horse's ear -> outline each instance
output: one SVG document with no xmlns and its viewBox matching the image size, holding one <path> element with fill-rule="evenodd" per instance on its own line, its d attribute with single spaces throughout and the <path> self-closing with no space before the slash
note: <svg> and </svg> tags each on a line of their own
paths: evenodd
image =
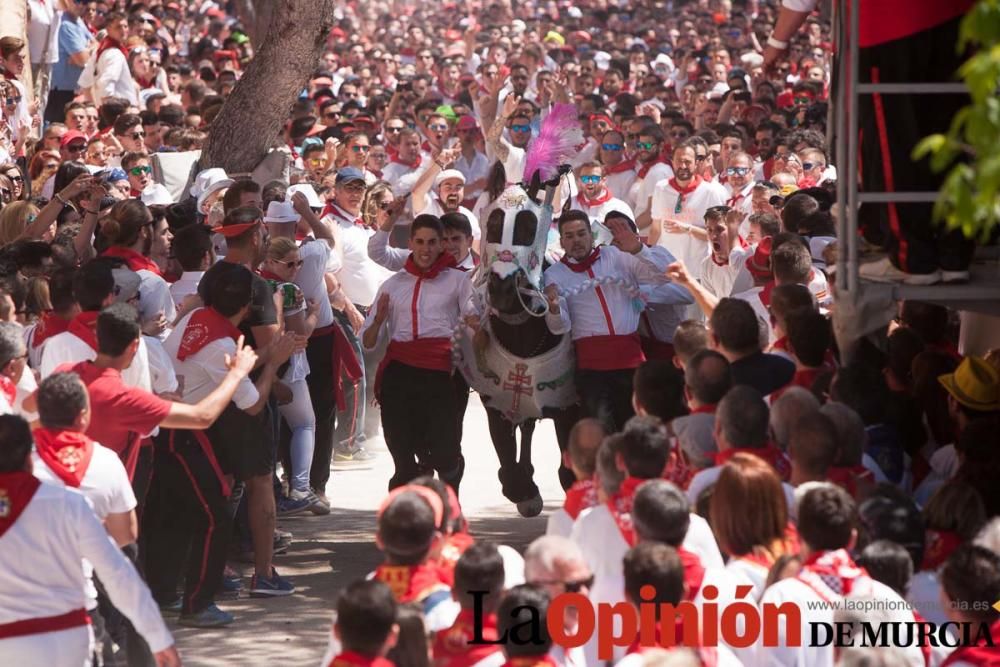
<svg viewBox="0 0 1000 667">
<path fill-rule="evenodd" d="M 541 189 L 542 184 L 540 178 L 540 172 L 536 169 L 531 178 L 527 190 L 528 197 L 534 202 L 537 202 L 536 196 Z"/>
</svg>

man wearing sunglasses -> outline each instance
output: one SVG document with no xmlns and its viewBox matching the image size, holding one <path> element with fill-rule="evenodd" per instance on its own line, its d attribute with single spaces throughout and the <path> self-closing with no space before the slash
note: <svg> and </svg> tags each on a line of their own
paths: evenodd
<svg viewBox="0 0 1000 667">
<path fill-rule="evenodd" d="M 118 117 L 114 123 L 114 137 L 120 145 L 123 152 L 132 152 L 143 153 L 147 151 L 145 144 L 146 133 L 143 127 L 141 118 L 136 114 L 125 113 Z"/>
<path fill-rule="evenodd" d="M 753 211 L 753 203 L 752 196 L 754 185 L 753 177 L 754 173 L 752 158 L 745 152 L 740 151 L 731 154 L 725 169 L 726 185 L 730 195 L 725 204 L 737 212 L 743 217 L 739 230 L 739 235 L 745 238 L 749 231 L 748 217 Z"/>
<path fill-rule="evenodd" d="M 800 159 L 802 163 L 802 176 L 799 182 L 801 188 L 813 187 L 822 184 L 825 179 L 825 172 L 827 168 L 827 162 L 825 153 L 821 150 L 813 148 L 807 148 L 798 153 Z"/>
<path fill-rule="evenodd" d="M 579 545 L 568 538 L 556 535 L 546 535 L 533 541 L 524 553 L 524 575 L 526 583 L 544 588 L 551 597 L 566 593 L 578 593 L 589 596 L 594 580 L 594 575 Z M 579 666 L 598 663 L 587 661 L 582 647 L 568 649 L 557 644 L 552 646 L 549 655 L 556 665 Z M 563 627 L 567 636 L 574 636 L 578 629 L 578 610 L 571 605 L 567 605 L 563 617 Z"/>
<path fill-rule="evenodd" d="M 635 160 L 626 159 L 626 145 L 624 136 L 619 130 L 610 130 L 600 137 L 600 144 L 598 148 L 598 158 L 603 167 L 603 172 L 607 187 L 615 197 L 624 201 L 627 200 L 629 191 L 636 179 Z"/>
<path fill-rule="evenodd" d="M 603 167 L 599 162 L 593 161 L 583 165 L 577 170 L 579 185 L 579 193 L 572 201 L 571 208 L 585 212 L 590 219 L 596 245 L 609 244 L 612 240 L 611 232 L 604 224 L 606 216 L 612 212 L 619 212 L 625 214 L 629 220 L 633 219 L 633 213 L 627 203 L 615 197 L 607 186 L 606 180 L 603 174 Z"/>
<path fill-rule="evenodd" d="M 532 137 L 531 118 L 517 111 L 518 99 L 513 95 L 507 95 L 504 99 L 502 108 L 499 116 L 488 129 L 486 139 L 488 156 L 494 156 L 503 163 L 506 173 L 507 181 L 515 183 L 523 179 L 526 150 Z M 505 127 L 508 131 L 508 138 L 504 138 L 502 134 Z"/>
<path fill-rule="evenodd" d="M 657 184 L 674 176 L 674 171 L 671 165 L 660 157 L 664 139 L 662 132 L 658 126 L 651 122 L 645 128 L 639 131 L 633 144 L 635 155 L 637 177 L 626 200 L 631 204 L 635 213 L 640 236 L 647 236 L 651 234 L 651 200 Z"/>
<path fill-rule="evenodd" d="M 131 191 L 130 197 L 139 197 L 152 183 L 152 169 L 149 163 L 148 157 L 143 153 L 126 153 L 122 159 L 122 167 L 127 173 Z"/>
</svg>

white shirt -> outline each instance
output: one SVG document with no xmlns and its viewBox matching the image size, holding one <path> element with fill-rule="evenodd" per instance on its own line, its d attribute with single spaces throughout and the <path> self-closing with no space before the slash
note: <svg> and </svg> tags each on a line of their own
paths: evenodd
<svg viewBox="0 0 1000 667">
<path fill-rule="evenodd" d="M 615 197 L 626 201 L 630 201 L 629 193 L 638 176 L 633 168 L 628 170 L 615 173 L 605 173 L 606 185 Z M 605 172 L 607 171 L 607 167 L 605 167 Z"/>
<path fill-rule="evenodd" d="M 55 0 L 29 0 L 30 21 L 27 27 L 28 43 L 31 64 L 51 64 L 57 62 L 59 57 L 58 44 L 58 35 L 61 16 Z"/>
<path fill-rule="evenodd" d="M 175 302 L 170 290 L 170 286 L 163 277 L 151 271 L 144 269 L 136 272 L 140 278 L 139 309 L 140 321 L 155 320 L 161 312 L 168 323 L 168 328 L 160 335 L 164 339 L 169 332 L 169 328 L 177 317 Z"/>
<path fill-rule="evenodd" d="M 332 220 L 337 223 L 334 228 L 336 238 L 335 251 L 326 269 L 335 273 L 347 298 L 354 304 L 366 307 L 371 306 L 375 301 L 375 294 L 379 287 L 391 274 L 372 260 L 367 253 L 368 241 L 375 231 L 354 223 L 355 218 L 338 207 L 333 206 Z"/>
<path fill-rule="evenodd" d="M 571 199 L 571 209 L 582 211 L 587 214 L 590 219 L 592 228 L 595 234 L 595 245 L 609 245 L 613 237 L 609 229 L 605 224 L 605 217 L 612 212 L 619 212 L 624 214 L 634 221 L 634 214 L 630 206 L 624 201 L 612 196 L 608 201 L 595 205 L 589 205 L 581 193 Z"/>
<path fill-rule="evenodd" d="M 725 189 L 718 184 L 702 181 L 694 191 L 681 197 L 680 193 L 672 187 L 669 178 L 657 184 L 653 193 L 651 215 L 655 224 L 669 219 L 689 224 L 704 230 L 704 215 L 706 210 L 711 207 L 724 204 L 727 197 Z M 676 257 L 683 262 L 695 279 L 701 278 L 702 262 L 710 250 L 709 243 L 689 233 L 669 233 L 662 229 L 657 244 L 666 248 Z M 676 213 L 679 198 L 681 205 L 681 213 Z"/>
<path fill-rule="evenodd" d="M 170 647 L 174 642 L 148 589 L 132 565 L 113 542 L 83 495 L 76 491 L 43 482 L 18 519 L 0 538 L 0 624 L 30 619 L 63 615 L 86 605 L 84 572 L 80 561 L 85 558 L 92 564 L 113 603 L 132 623 L 154 653 Z M 87 656 L 80 656 L 81 665 Z"/>
<path fill-rule="evenodd" d="M 57 367 L 67 363 L 74 364 L 84 361 L 93 361 L 97 355 L 96 351 L 70 331 L 65 331 L 44 341 L 41 358 L 40 374 L 43 379 L 53 373 Z M 149 366 L 148 350 L 144 339 L 140 337 L 138 350 L 132 362 L 121 374 L 123 384 L 136 387 L 152 392 L 152 384 Z"/>
<path fill-rule="evenodd" d="M 674 173 L 672 167 L 668 164 L 658 162 L 651 167 L 644 177 L 640 177 L 637 170 L 635 179 L 630 187 L 627 199 L 638 217 L 650 209 L 650 198 L 654 196 L 655 189 L 658 184 L 673 177 Z"/>
<path fill-rule="evenodd" d="M 202 309 L 196 309 L 184 316 L 162 345 L 171 358 L 179 382 L 183 385 L 181 401 L 190 404 L 196 404 L 206 397 L 221 383 L 228 373 L 225 361 L 226 356 L 233 357 L 237 354 L 236 342 L 229 337 L 219 338 L 207 344 L 194 354 L 187 357 L 182 361 L 178 359 L 178 351 L 188 322 L 193 314 Z M 256 388 L 247 376 L 240 381 L 232 400 L 238 408 L 245 410 L 258 402 L 259 396 Z"/>
<path fill-rule="evenodd" d="M 471 161 L 466 159 L 462 153 L 455 163 L 454 168 L 461 172 L 465 176 L 466 182 L 466 199 L 472 199 L 478 197 L 483 190 L 482 187 L 470 189 L 470 185 L 489 176 L 491 162 L 484 153 L 476 151 Z"/>
<path fill-rule="evenodd" d="M 315 301 L 319 307 L 317 313 L 316 328 L 324 328 L 333 324 L 334 318 L 326 283 L 325 276 L 331 253 L 331 246 L 324 240 L 311 240 L 300 244 L 299 249 L 299 257 L 303 263 L 298 272 L 294 281 L 301 289 L 306 300 Z"/>
<path fill-rule="evenodd" d="M 716 465 L 699 471 L 692 478 L 686 492 L 690 503 L 694 505 L 703 492 L 715 484 L 719 477 L 724 466 Z M 787 506 L 790 511 L 795 507 L 794 499 L 794 487 L 782 481 L 782 487 L 785 497 Z"/>
<path fill-rule="evenodd" d="M 185 299 L 189 296 L 197 293 L 197 288 L 200 281 L 206 271 L 184 271 L 181 276 L 177 281 L 170 285 L 170 293 L 174 301 L 176 308 L 180 308 Z"/>
<path fill-rule="evenodd" d="M 94 89 L 95 101 L 99 106 L 106 97 L 121 97 L 138 106 L 140 105 L 139 90 L 131 74 L 125 55 L 118 48 L 107 48 L 101 54 L 96 64 L 96 81 Z"/>
<path fill-rule="evenodd" d="M 745 215 L 738 228 L 739 235 L 746 239 L 749 232 L 749 216 L 753 213 L 752 200 L 752 194 L 755 183 L 751 180 L 743 189 L 738 192 L 733 191 L 732 186 L 726 186 L 728 197 L 725 204 L 730 207 L 738 210 Z"/>
<path fill-rule="evenodd" d="M 731 250 L 728 263 L 724 265 L 717 264 L 711 252 L 702 260 L 700 283 L 718 298 L 724 298 L 736 293 L 747 291 L 753 287 L 753 278 L 745 268 L 747 259 L 752 255 L 752 251 L 737 246 Z"/>
<path fill-rule="evenodd" d="M 410 193 L 417 181 L 430 164 L 431 160 L 430 156 L 422 154 L 421 164 L 416 170 L 409 166 L 399 162 L 391 162 L 384 167 L 382 174 L 382 178 L 392 186 L 393 195 L 397 198 L 401 198 Z"/>
<path fill-rule="evenodd" d="M 164 348 L 161 339 L 143 334 L 143 340 L 147 346 L 152 389 L 153 393 L 159 394 L 176 392 L 178 383 L 171 358 Z"/>
<path fill-rule="evenodd" d="M 561 293 L 574 289 L 594 278 L 609 276 L 621 278 L 638 290 L 639 283 L 658 284 L 665 283 L 664 270 L 673 260 L 669 253 L 660 248 L 643 247 L 637 255 L 631 255 L 612 246 L 602 246 L 598 258 L 588 272 L 575 272 L 561 262 L 552 265 L 544 273 L 545 284 L 556 284 Z M 588 289 L 566 298 L 573 340 L 594 336 L 617 335 L 630 335 L 637 330 L 640 314 L 633 305 L 633 297 L 625 287 L 615 284 L 600 286 L 608 310 L 607 317 L 596 289 Z"/>
<path fill-rule="evenodd" d="M 390 314 L 384 324 L 388 329 L 390 340 L 404 342 L 414 340 L 414 331 L 418 338 L 451 338 L 462 314 L 472 295 L 472 286 L 465 273 L 454 269 L 445 269 L 433 279 L 421 280 L 420 291 L 416 292 L 417 277 L 404 270 L 398 272 L 382 284 L 375 299 L 376 304 L 383 294 L 389 294 Z M 363 326 L 362 335 L 373 325 L 378 308 L 372 308 Z"/>
<path fill-rule="evenodd" d="M 547 521 L 545 535 L 556 535 L 569 538 L 571 536 L 574 520 L 561 506 L 549 515 Z"/>
<path fill-rule="evenodd" d="M 389 245 L 390 233 L 379 230 L 368 240 L 368 253 L 372 260 L 388 270 L 395 272 L 403 269 L 411 251 L 407 249 L 396 248 Z M 464 271 L 467 276 L 471 278 L 476 267 L 475 261 L 471 251 L 457 264 L 457 268 Z"/>
<path fill-rule="evenodd" d="M 439 197 L 430 193 L 426 193 L 424 200 L 424 206 L 421 210 L 421 214 L 428 214 L 440 217 L 446 213 L 442 205 Z M 471 227 L 473 239 L 478 241 L 481 237 L 481 228 L 477 217 L 468 209 L 461 204 L 455 212 L 465 215 L 469 222 Z"/>
<path fill-rule="evenodd" d="M 762 340 L 762 347 L 766 348 L 776 341 L 776 335 L 770 321 L 770 312 L 767 306 L 765 306 L 760 298 L 760 295 L 764 288 L 761 286 L 756 286 L 742 292 L 735 292 L 731 294 L 732 298 L 740 299 L 749 303 L 758 319 L 758 325 L 761 331 L 766 333 L 766 340 Z"/>
</svg>

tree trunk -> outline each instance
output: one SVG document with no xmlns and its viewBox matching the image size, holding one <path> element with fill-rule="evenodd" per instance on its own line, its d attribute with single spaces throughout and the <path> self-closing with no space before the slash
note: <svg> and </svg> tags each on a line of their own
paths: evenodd
<svg viewBox="0 0 1000 667">
<path fill-rule="evenodd" d="M 280 0 L 274 4 L 271 22 L 264 41 L 255 50 L 255 55 L 211 126 L 208 139 L 202 153 L 199 168 L 221 167 L 231 174 L 252 172 L 265 156 L 282 130 L 291 108 L 316 66 L 330 28 L 333 11 L 333 0 Z"/>
<path fill-rule="evenodd" d="M 237 14 L 255 48 L 264 42 L 273 14 L 274 7 L 272 2 L 257 0 L 235 0 Z"/>
</svg>

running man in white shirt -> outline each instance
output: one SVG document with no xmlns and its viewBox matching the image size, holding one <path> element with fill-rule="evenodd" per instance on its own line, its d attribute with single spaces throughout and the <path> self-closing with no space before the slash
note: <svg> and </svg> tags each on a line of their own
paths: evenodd
<svg viewBox="0 0 1000 667">
<path fill-rule="evenodd" d="M 612 235 L 609 229 L 605 224 L 605 219 L 609 213 L 614 212 L 622 213 L 629 219 L 635 219 L 632 210 L 626 202 L 614 196 L 607 184 L 607 180 L 604 175 L 604 167 L 598 162 L 587 162 L 579 167 L 577 171 L 580 190 L 576 197 L 571 200 L 571 208 L 585 212 L 589 216 L 592 228 L 596 238 L 595 245 L 606 245 L 611 243 Z"/>
</svg>

